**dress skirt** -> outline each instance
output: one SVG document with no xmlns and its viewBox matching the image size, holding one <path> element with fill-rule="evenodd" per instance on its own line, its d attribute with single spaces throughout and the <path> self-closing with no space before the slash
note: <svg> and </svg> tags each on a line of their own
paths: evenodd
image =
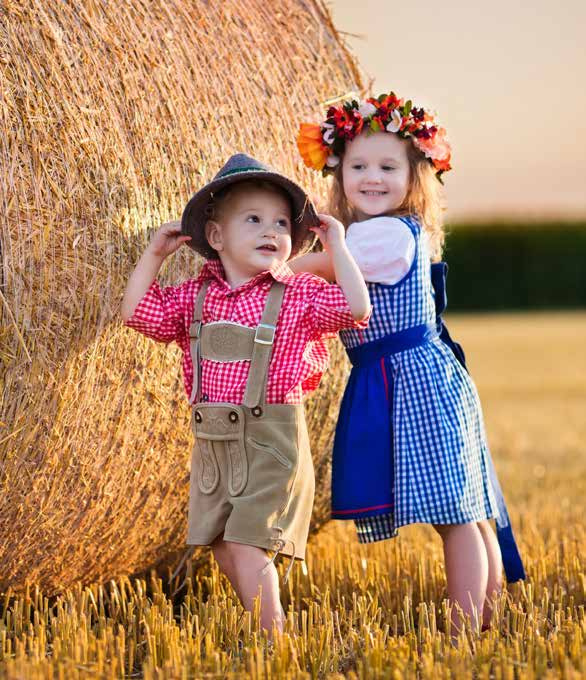
<svg viewBox="0 0 586 680">
<path fill-rule="evenodd" d="M 360 541 L 368 542 L 396 535 L 398 527 L 412 523 L 459 524 L 495 518 L 507 577 L 510 582 L 524 577 L 524 571 L 511 529 L 508 515 L 485 438 L 481 409 L 476 390 L 467 373 L 446 345 L 439 340 L 435 326 L 424 325 L 349 349 L 348 353 L 353 365 L 342 401 L 335 437 L 332 470 L 332 518 L 356 520 Z"/>
</svg>

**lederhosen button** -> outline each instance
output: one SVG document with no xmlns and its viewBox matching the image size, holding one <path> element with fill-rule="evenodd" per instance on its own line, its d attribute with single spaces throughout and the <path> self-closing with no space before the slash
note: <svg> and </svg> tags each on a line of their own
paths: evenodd
<svg viewBox="0 0 586 680">
<path fill-rule="evenodd" d="M 195 419 L 197 423 L 201 423 L 202 421 L 202 417 L 200 412 L 198 411 L 196 411 L 195 414 Z"/>
<path fill-rule="evenodd" d="M 252 416 L 253 414 L 255 417 L 259 417 L 261 416 L 263 412 L 261 407 L 260 406 L 256 406 L 251 409 Z"/>
<path fill-rule="evenodd" d="M 229 419 L 232 423 L 236 423 L 238 420 L 238 415 L 235 411 L 231 411 L 229 415 Z"/>
</svg>

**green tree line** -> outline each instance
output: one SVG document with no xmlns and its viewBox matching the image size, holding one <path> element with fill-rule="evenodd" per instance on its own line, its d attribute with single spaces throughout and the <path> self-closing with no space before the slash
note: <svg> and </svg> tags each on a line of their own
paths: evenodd
<svg viewBox="0 0 586 680">
<path fill-rule="evenodd" d="M 510 223 L 455 224 L 448 227 L 444 259 L 450 266 L 447 284 L 448 300 L 448 311 L 538 309 L 565 309 L 586 307 L 586 222 Z"/>
</svg>

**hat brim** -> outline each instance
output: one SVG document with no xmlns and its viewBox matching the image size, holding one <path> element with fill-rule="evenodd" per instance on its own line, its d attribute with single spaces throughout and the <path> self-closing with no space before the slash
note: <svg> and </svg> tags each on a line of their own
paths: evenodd
<svg viewBox="0 0 586 680">
<path fill-rule="evenodd" d="M 205 212 L 214 194 L 231 185 L 250 180 L 258 180 L 267 181 L 281 188 L 290 197 L 293 211 L 292 238 L 292 256 L 297 254 L 301 250 L 313 239 L 313 234 L 309 231 L 309 227 L 320 225 L 315 207 L 304 190 L 293 181 L 278 173 L 254 169 L 236 172 L 213 180 L 197 192 L 186 205 L 183 213 L 181 222 L 182 234 L 191 236 L 191 240 L 187 244 L 201 255 L 208 259 L 216 257 L 217 253 L 209 244 L 205 236 L 205 226 L 210 216 Z"/>
</svg>

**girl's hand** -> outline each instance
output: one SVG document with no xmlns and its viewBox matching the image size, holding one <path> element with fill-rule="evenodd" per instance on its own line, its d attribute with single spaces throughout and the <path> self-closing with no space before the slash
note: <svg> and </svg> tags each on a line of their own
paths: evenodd
<svg viewBox="0 0 586 680">
<path fill-rule="evenodd" d="M 327 256 L 331 263 L 335 279 L 345 296 L 353 316 L 355 320 L 364 320 L 370 312 L 371 306 L 368 291 L 362 275 L 345 242 L 345 231 L 343 225 L 334 217 L 324 214 L 319 214 L 320 226 L 311 229 L 319 238 L 327 252 Z"/>
<path fill-rule="evenodd" d="M 329 215 L 323 214 L 319 214 L 320 223 L 320 227 L 311 227 L 310 230 L 316 234 L 324 247 L 324 250 L 330 253 L 345 243 L 345 229 L 341 222 Z"/>
<path fill-rule="evenodd" d="M 185 243 L 191 240 L 191 236 L 181 235 L 181 223 L 178 219 L 164 224 L 157 230 L 153 236 L 147 249 L 151 254 L 157 257 L 165 258 L 173 253 L 177 250 Z"/>
</svg>

